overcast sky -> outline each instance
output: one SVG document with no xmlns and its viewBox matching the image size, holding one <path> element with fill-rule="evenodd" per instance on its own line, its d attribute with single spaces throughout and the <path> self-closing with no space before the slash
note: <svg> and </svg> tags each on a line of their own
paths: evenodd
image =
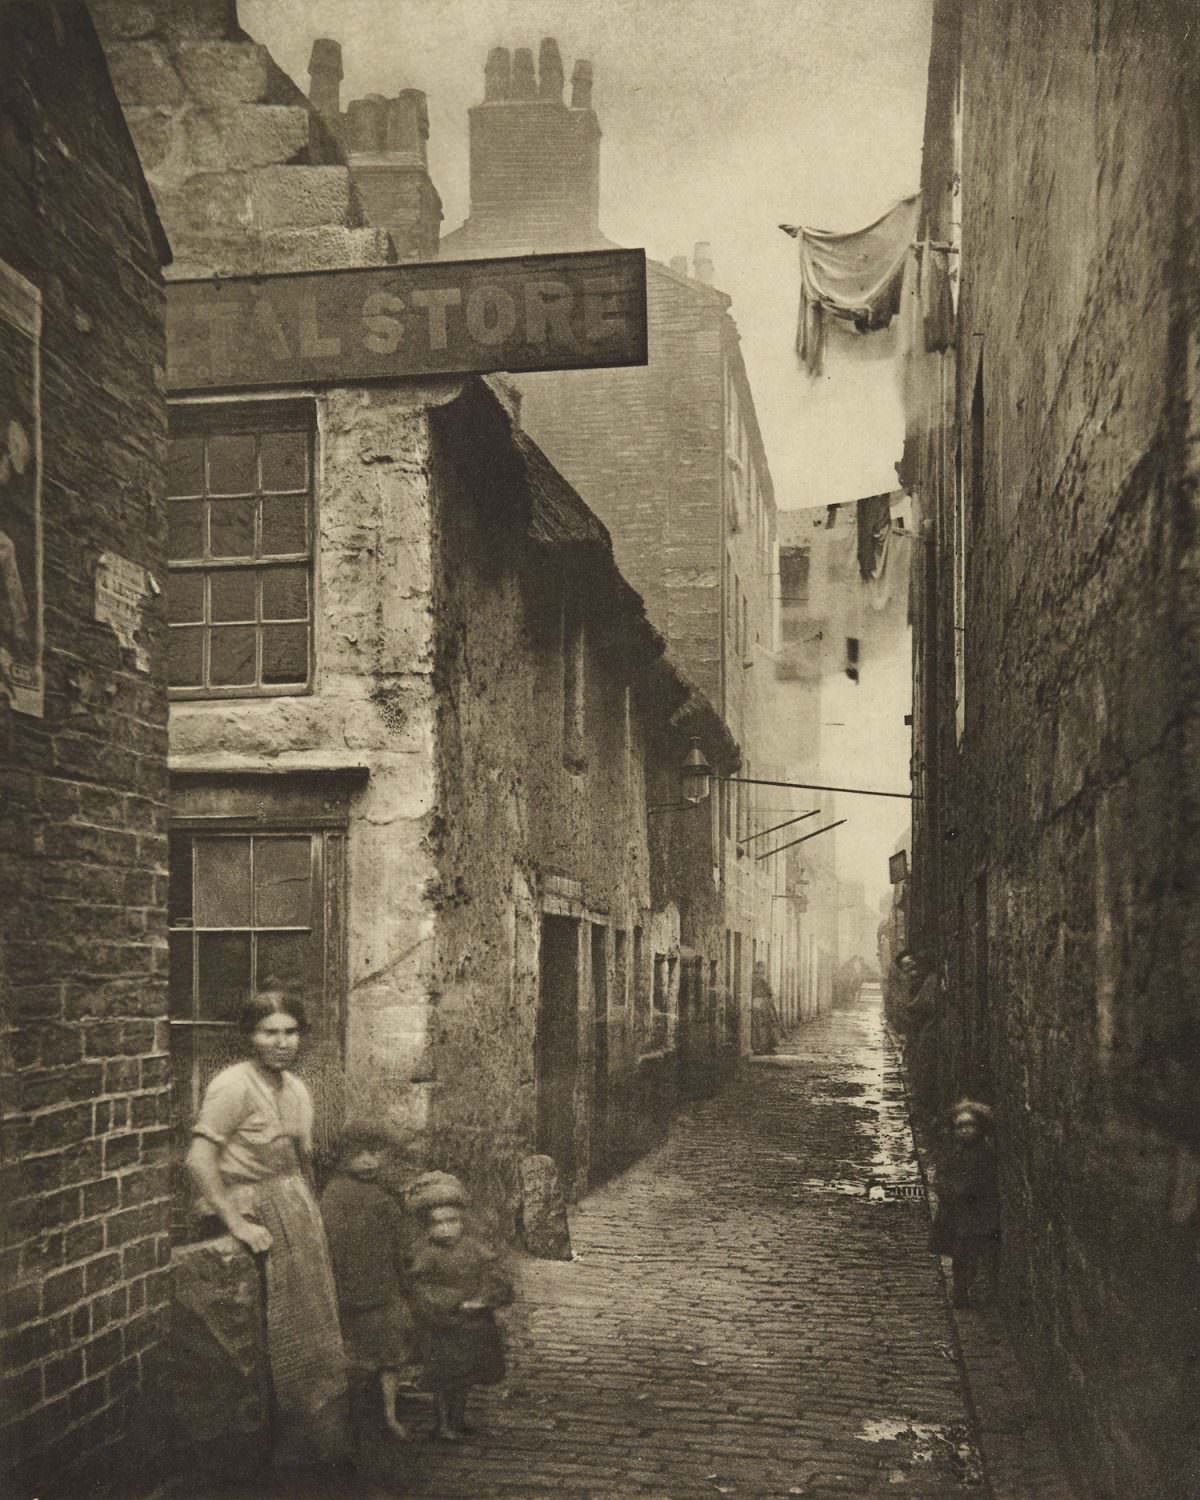
<svg viewBox="0 0 1200 1500">
<path fill-rule="evenodd" d="M 894 488 L 902 431 L 889 334 L 833 341 L 825 374 L 815 381 L 799 368 L 793 348 L 798 292 L 797 246 L 776 227 L 783 221 L 836 230 L 858 229 L 918 187 L 931 0 L 239 0 L 241 23 L 304 88 L 312 39 L 324 34 L 342 42 L 344 62 L 343 100 L 415 86 L 429 95 L 431 173 L 445 205 L 444 231 L 457 227 L 468 213 L 467 109 L 482 99 L 484 61 L 492 45 L 537 47 L 546 34 L 558 39 L 568 80 L 576 59 L 591 59 L 595 74 L 593 101 L 601 126 L 601 225 L 608 236 L 663 261 L 710 241 L 717 285 L 731 295 L 781 508 L 838 502 Z M 859 798 L 839 842 L 839 859 L 867 873 L 869 896 L 898 829 L 897 804 Z M 907 766 L 861 759 L 871 707 L 863 684 L 861 730 L 853 703 L 827 717 L 843 722 L 826 740 L 856 747 L 854 771 L 890 787 L 906 785 Z"/>
<path fill-rule="evenodd" d="M 482 99 L 484 60 L 492 45 L 537 47 L 544 34 L 558 38 L 568 79 L 576 59 L 590 58 L 595 68 L 594 102 L 602 129 L 602 227 L 611 238 L 665 260 L 711 241 L 718 285 L 731 294 L 782 507 L 845 499 L 893 487 L 900 418 L 887 362 L 848 363 L 835 350 L 825 377 L 814 381 L 798 369 L 792 347 L 798 290 L 795 244 L 775 227 L 782 221 L 832 229 L 860 228 L 918 185 L 931 0 L 239 0 L 242 23 L 304 87 L 312 38 L 328 34 L 343 43 L 343 103 L 362 94 L 420 87 L 430 99 L 430 169 L 445 204 L 445 230 L 457 227 L 467 214 L 467 109 Z"/>
</svg>

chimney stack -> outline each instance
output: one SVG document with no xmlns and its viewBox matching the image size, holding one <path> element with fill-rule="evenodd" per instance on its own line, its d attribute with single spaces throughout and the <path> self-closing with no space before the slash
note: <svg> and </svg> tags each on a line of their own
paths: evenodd
<svg viewBox="0 0 1200 1500">
<path fill-rule="evenodd" d="M 564 64 L 557 41 L 549 35 L 541 39 L 535 72 L 533 49 L 492 47 L 484 69 L 484 100 L 470 109 L 470 212 L 465 224 L 444 238 L 440 252 L 447 257 L 595 249 L 604 242 L 599 229 L 599 125 L 591 107 L 592 63 L 582 59 L 574 64 L 570 106 L 564 100 Z"/>
<path fill-rule="evenodd" d="M 428 174 L 427 143 L 429 131 L 426 95 L 418 89 L 402 89 L 391 99 L 377 93 L 350 101 L 345 114 L 331 121 L 342 139 L 353 182 L 370 225 L 389 231 L 400 260 L 434 260 L 438 254 L 442 213 L 441 200 Z M 319 42 L 314 49 L 314 80 L 318 54 Z M 337 48 L 338 78 L 342 59 Z"/>
<path fill-rule="evenodd" d="M 577 60 L 572 75 L 572 91 L 571 108 L 581 110 L 592 110 L 592 99 L 593 71 L 591 62 L 586 60 Z"/>
<path fill-rule="evenodd" d="M 557 42 L 553 37 L 542 38 L 539 53 L 539 98 L 561 105 L 563 96 L 564 76 L 562 61 Z"/>
<path fill-rule="evenodd" d="M 335 127 L 340 115 L 340 86 L 343 76 L 342 48 L 336 40 L 329 38 L 318 38 L 313 43 L 308 67 L 309 77 L 309 98 L 315 109 Z"/>
<path fill-rule="evenodd" d="M 714 267 L 711 255 L 711 242 L 695 242 L 693 258 L 693 274 L 695 279 L 706 285 L 713 285 Z"/>
</svg>

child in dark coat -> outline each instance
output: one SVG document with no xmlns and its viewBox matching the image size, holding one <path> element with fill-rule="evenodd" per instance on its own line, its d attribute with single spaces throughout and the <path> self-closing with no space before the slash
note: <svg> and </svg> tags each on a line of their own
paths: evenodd
<svg viewBox="0 0 1200 1500">
<path fill-rule="evenodd" d="M 351 1128 L 342 1137 L 338 1169 L 321 1196 L 321 1208 L 333 1267 L 343 1339 L 351 1377 L 352 1405 L 361 1431 L 362 1419 L 373 1406 L 376 1418 L 380 1400 L 387 1427 L 397 1438 L 409 1435 L 396 1416 L 396 1398 L 401 1385 L 414 1383 L 419 1359 L 419 1340 L 409 1300 L 408 1262 L 413 1236 L 403 1205 L 377 1180 L 394 1143 L 384 1134 L 368 1128 Z"/>
<path fill-rule="evenodd" d="M 955 1307 L 966 1307 L 981 1263 L 986 1265 L 990 1291 L 996 1295 L 999 1269 L 1000 1211 L 992 1109 L 973 1100 L 961 1100 L 951 1112 L 952 1140 L 937 1173 L 938 1208 L 931 1234 L 930 1249 L 952 1257 L 952 1297 Z"/>
<path fill-rule="evenodd" d="M 505 1373 L 504 1349 L 492 1309 L 512 1303 L 513 1288 L 494 1251 L 466 1231 L 464 1213 L 468 1198 L 461 1182 L 449 1174 L 431 1171 L 410 1184 L 405 1199 L 410 1210 L 419 1215 L 424 1226 L 412 1253 L 409 1269 L 412 1306 L 422 1335 L 425 1385 L 434 1394 L 437 1419 L 436 1436 L 456 1442 L 470 1429 L 465 1421 L 470 1387 L 500 1383 Z"/>
</svg>

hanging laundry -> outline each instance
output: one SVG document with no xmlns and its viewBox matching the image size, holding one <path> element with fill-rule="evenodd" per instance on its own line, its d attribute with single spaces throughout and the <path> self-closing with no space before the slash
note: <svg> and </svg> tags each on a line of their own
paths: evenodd
<svg viewBox="0 0 1200 1500">
<path fill-rule="evenodd" d="M 856 507 L 857 537 L 857 554 L 860 577 L 865 584 L 877 577 L 891 527 L 891 494 L 881 494 L 858 500 Z"/>
<path fill-rule="evenodd" d="M 812 376 L 821 373 L 827 315 L 851 322 L 861 333 L 886 327 L 897 313 L 904 262 L 918 225 L 920 194 L 902 200 L 872 224 L 848 234 L 787 225 L 779 226 L 799 241 L 801 289 L 796 345 L 797 353 Z"/>
</svg>

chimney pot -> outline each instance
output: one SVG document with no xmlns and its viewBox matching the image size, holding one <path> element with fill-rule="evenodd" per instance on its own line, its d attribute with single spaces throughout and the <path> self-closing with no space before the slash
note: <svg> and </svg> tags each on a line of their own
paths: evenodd
<svg viewBox="0 0 1200 1500">
<path fill-rule="evenodd" d="M 347 112 L 347 145 L 352 152 L 365 153 L 378 153 L 386 150 L 388 102 L 380 94 L 373 94 L 350 102 Z"/>
<path fill-rule="evenodd" d="M 537 84 L 531 48 L 518 48 L 513 52 L 512 69 L 511 98 L 519 100 L 533 99 L 537 97 Z"/>
<path fill-rule="evenodd" d="M 572 91 L 571 108 L 589 110 L 592 106 L 593 71 L 591 62 L 586 60 L 577 60 L 572 75 Z"/>
<path fill-rule="evenodd" d="M 388 102 L 386 118 L 386 149 L 390 152 L 402 152 L 419 158 L 423 165 L 426 161 L 426 140 L 428 136 L 428 124 L 426 99 L 422 90 L 402 90 L 396 98 Z"/>
<path fill-rule="evenodd" d="M 485 67 L 485 101 L 505 100 L 511 96 L 511 60 L 509 50 L 503 47 L 493 47 L 489 53 Z"/>
<path fill-rule="evenodd" d="M 341 44 L 336 40 L 331 38 L 316 38 L 312 45 L 308 70 L 311 76 L 318 73 L 331 74 L 339 83 L 344 77 Z"/>
<path fill-rule="evenodd" d="M 672 271 L 679 275 L 687 277 L 688 273 L 688 259 L 686 255 L 678 255 L 671 258 L 669 264 Z"/>
<path fill-rule="evenodd" d="M 340 113 L 340 83 L 343 77 L 342 48 L 336 40 L 329 38 L 319 38 L 314 41 L 311 51 L 309 65 L 309 98 L 314 108 L 324 117 L 336 121 Z"/>
<path fill-rule="evenodd" d="M 707 285 L 712 285 L 714 273 L 710 242 L 695 242 L 693 258 L 693 272 L 695 279 Z"/>
<path fill-rule="evenodd" d="M 546 37 L 541 40 L 539 55 L 539 97 L 544 100 L 561 103 L 564 85 L 564 73 L 562 61 L 557 41 L 552 37 Z"/>
</svg>

